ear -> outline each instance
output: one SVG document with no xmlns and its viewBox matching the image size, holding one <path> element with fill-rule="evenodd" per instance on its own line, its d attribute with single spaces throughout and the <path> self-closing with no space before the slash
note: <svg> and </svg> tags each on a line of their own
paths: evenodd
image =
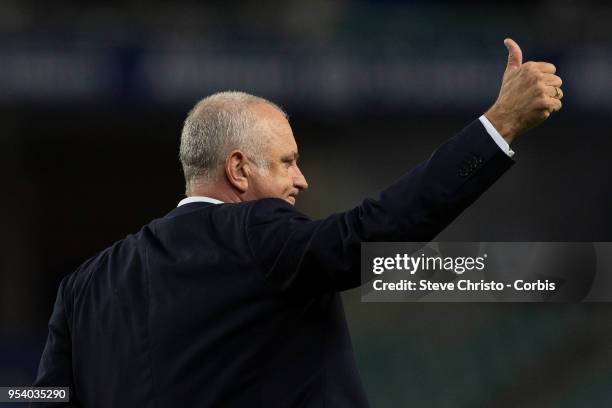
<svg viewBox="0 0 612 408">
<path fill-rule="evenodd" d="M 248 160 L 241 150 L 233 150 L 228 155 L 225 161 L 224 170 L 229 183 L 241 193 L 245 193 L 248 189 L 248 177 L 250 172 Z"/>
</svg>

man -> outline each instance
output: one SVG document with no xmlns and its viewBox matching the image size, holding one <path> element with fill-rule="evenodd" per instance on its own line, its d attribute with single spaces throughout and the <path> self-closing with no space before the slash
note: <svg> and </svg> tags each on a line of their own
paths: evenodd
<svg viewBox="0 0 612 408">
<path fill-rule="evenodd" d="M 381 193 L 379 200 L 366 200 L 355 209 L 314 222 L 294 208 L 295 200 L 309 186 L 298 166 L 298 149 L 284 111 L 264 99 L 237 92 L 218 93 L 199 102 L 187 117 L 181 139 L 180 156 L 185 174 L 187 197 L 165 217 L 155 220 L 91 259 L 62 281 L 49 327 L 49 337 L 42 356 L 36 386 L 70 386 L 73 407 L 364 407 L 368 403 L 357 372 L 339 292 L 360 285 L 359 261 L 361 241 L 426 241 L 432 239 L 512 165 L 509 143 L 519 134 L 538 124 L 561 107 L 561 80 L 550 63 L 534 62 L 523 64 L 520 47 L 508 38 L 508 63 L 498 99 L 487 113 L 458 133 L 423 163 Z"/>
</svg>

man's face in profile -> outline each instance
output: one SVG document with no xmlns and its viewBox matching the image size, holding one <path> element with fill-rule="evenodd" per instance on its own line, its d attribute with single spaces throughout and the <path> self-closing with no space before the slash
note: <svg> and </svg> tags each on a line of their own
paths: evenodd
<svg viewBox="0 0 612 408">
<path fill-rule="evenodd" d="M 308 185 L 305 178 L 297 164 L 298 156 L 298 149 L 290 126 L 284 115 L 274 108 L 266 104 L 259 104 L 251 109 L 259 116 L 264 136 L 264 158 L 268 166 L 268 171 L 255 171 L 251 176 L 249 184 L 249 191 L 250 199 L 270 198 L 271 197 L 280 198 L 294 205 L 299 192 L 307 189 Z"/>
</svg>

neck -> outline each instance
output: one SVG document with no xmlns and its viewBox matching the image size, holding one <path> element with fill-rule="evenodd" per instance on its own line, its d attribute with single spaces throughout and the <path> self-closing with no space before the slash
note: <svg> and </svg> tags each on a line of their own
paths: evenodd
<svg viewBox="0 0 612 408">
<path fill-rule="evenodd" d="M 196 181 L 196 182 L 191 183 L 187 196 L 189 197 L 194 196 L 204 196 L 216 199 L 224 202 L 225 203 L 237 203 L 244 200 L 238 195 L 236 191 L 228 186 L 218 181 L 210 183 Z"/>
</svg>

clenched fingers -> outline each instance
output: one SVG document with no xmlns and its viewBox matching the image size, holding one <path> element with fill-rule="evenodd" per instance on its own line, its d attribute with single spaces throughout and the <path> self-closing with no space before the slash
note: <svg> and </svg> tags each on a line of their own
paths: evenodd
<svg viewBox="0 0 612 408">
<path fill-rule="evenodd" d="M 553 102 L 552 110 L 555 111 L 559 111 L 562 107 L 562 102 L 558 99 L 554 99 Z"/>
<path fill-rule="evenodd" d="M 542 80 L 544 84 L 551 86 L 557 87 L 561 87 L 563 82 L 561 78 L 558 76 L 553 74 L 545 73 L 543 74 L 542 75 Z"/>
<path fill-rule="evenodd" d="M 561 88 L 557 86 L 546 86 L 546 94 L 552 98 L 561 99 L 563 98 L 563 92 Z"/>
<path fill-rule="evenodd" d="M 556 68 L 553 64 L 545 62 L 533 62 L 533 65 L 541 72 L 547 74 L 555 74 L 556 70 Z"/>
<path fill-rule="evenodd" d="M 545 109 L 550 112 L 554 112 L 559 111 L 562 107 L 562 103 L 559 99 L 553 98 L 548 98 Z"/>
</svg>

